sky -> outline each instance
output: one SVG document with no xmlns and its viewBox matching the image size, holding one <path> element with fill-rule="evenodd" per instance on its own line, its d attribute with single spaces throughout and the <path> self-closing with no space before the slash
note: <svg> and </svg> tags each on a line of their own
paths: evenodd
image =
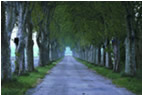
<svg viewBox="0 0 142 95">
<path fill-rule="evenodd" d="M 72 56 L 72 52 L 70 48 L 71 47 L 66 47 L 65 54 L 65 56 Z"/>
</svg>

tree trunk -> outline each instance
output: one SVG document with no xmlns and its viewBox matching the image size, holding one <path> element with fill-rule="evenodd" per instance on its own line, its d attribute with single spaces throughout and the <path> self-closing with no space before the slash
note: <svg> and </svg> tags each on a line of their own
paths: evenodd
<svg viewBox="0 0 142 95">
<path fill-rule="evenodd" d="M 96 63 L 98 66 L 99 62 L 99 50 L 97 46 L 96 48 Z"/>
<path fill-rule="evenodd" d="M 55 60 L 56 58 L 56 43 L 55 41 L 52 45 L 52 60 Z"/>
<path fill-rule="evenodd" d="M 101 66 L 104 66 L 104 49 L 102 45 L 101 50 Z"/>
<path fill-rule="evenodd" d="M 93 63 L 96 64 L 96 49 L 94 45 L 93 47 L 93 52 L 94 50 L 93 55 Z"/>
<path fill-rule="evenodd" d="M 86 47 L 85 50 L 85 57 L 86 55 L 85 60 L 88 61 L 88 52 L 89 54 L 88 50 L 89 52 L 88 47 Z"/>
<path fill-rule="evenodd" d="M 28 30 L 27 36 L 27 40 L 26 45 L 27 43 L 26 48 L 27 62 L 27 66 L 29 67 L 27 67 L 29 72 L 34 71 L 34 63 L 33 59 L 34 61 L 33 54 L 33 49 L 34 41 L 32 39 L 32 23 L 29 22 L 27 26 Z"/>
<path fill-rule="evenodd" d="M 106 56 L 105 61 L 106 59 L 105 64 L 105 66 L 108 68 L 110 68 L 110 59 L 111 61 L 110 56 L 110 52 L 109 51 L 110 47 L 109 40 L 107 40 L 106 43 L 106 51 L 105 58 Z"/>
<path fill-rule="evenodd" d="M 125 7 L 127 15 L 126 21 L 127 23 L 127 36 L 125 44 L 126 46 L 126 53 L 125 68 L 125 73 L 128 75 L 134 76 L 136 72 L 136 68 L 135 55 L 135 39 L 134 24 L 133 26 L 134 22 L 134 15 L 133 10 L 134 12 L 133 7 L 133 2 L 125 2 Z"/>
<path fill-rule="evenodd" d="M 106 61 L 105 65 L 108 69 L 109 67 L 109 54 L 110 53 L 106 52 L 106 56 L 104 57 L 106 57 Z"/>
<path fill-rule="evenodd" d="M 47 16 L 43 19 L 45 19 L 44 25 L 43 22 L 40 26 L 40 30 L 39 33 L 40 31 L 40 35 L 37 40 L 37 41 L 39 48 L 40 62 L 40 66 L 44 66 L 44 65 L 48 64 L 50 59 L 49 58 L 49 45 L 50 41 L 49 37 L 50 33 L 50 24 L 53 17 L 54 10 L 56 6 L 56 4 L 52 5 L 47 6 L 49 7 L 43 7 L 43 9 L 46 8 L 44 12 Z M 48 3 L 47 1 L 46 3 Z"/>
<path fill-rule="evenodd" d="M 118 72 L 119 71 L 120 59 L 120 51 L 119 40 L 116 38 L 114 39 L 112 45 L 113 43 L 113 49 L 114 57 L 113 66 L 113 70 L 114 72 Z"/>
<path fill-rule="evenodd" d="M 13 30 L 15 22 L 16 22 L 16 15 L 15 13 L 16 9 L 15 2 L 9 2 L 11 1 L 3 3 L 2 1 L 2 18 L 1 18 L 3 23 L 2 26 L 3 24 L 2 29 L 3 27 L 2 32 L 2 79 L 4 75 L 5 80 L 6 79 L 10 79 L 11 77 L 11 58 L 10 60 L 11 56 L 10 43 L 10 42 L 12 30 Z M 3 72 L 3 68 L 5 69 Z M 7 73 L 7 74 L 5 73 L 6 71 Z M 5 5 L 6 3 L 6 7 Z M 11 7 L 12 6 L 14 7 Z"/>
<path fill-rule="evenodd" d="M 47 48 L 42 47 L 42 49 L 40 46 L 39 50 L 40 60 L 40 66 L 44 66 L 48 64 L 47 62 L 49 60 L 47 59 L 48 53 L 46 49 Z"/>
<path fill-rule="evenodd" d="M 92 44 L 91 46 L 91 50 L 90 51 L 91 57 L 90 60 L 92 64 L 94 61 L 94 48 Z"/>
<path fill-rule="evenodd" d="M 104 57 L 103 61 L 104 59 L 103 63 L 104 62 L 103 66 L 105 66 L 105 62 L 106 64 L 105 60 L 106 62 L 105 54 L 106 56 L 105 47 L 104 45 L 103 50 L 103 54 L 104 52 L 103 59 Z"/>
<path fill-rule="evenodd" d="M 22 62 L 21 71 L 23 73 L 25 73 L 26 69 L 26 68 L 25 64 L 26 66 L 25 61 L 25 48 L 22 55 L 23 55 L 22 61 L 24 62 Z"/>
<path fill-rule="evenodd" d="M 45 39 L 40 42 L 39 40 L 37 41 L 39 49 L 39 54 L 40 62 L 39 60 L 40 64 L 39 62 L 40 66 L 44 66 L 48 64 L 49 62 L 49 45 L 48 45 L 46 40 Z M 46 45 L 45 46 L 45 44 L 46 44 Z"/>
<path fill-rule="evenodd" d="M 125 73 L 128 75 L 134 76 L 136 72 L 136 68 L 135 57 L 135 42 L 131 40 L 131 39 L 127 37 L 125 41 L 125 50 L 126 48 L 125 52 L 126 50 L 125 61 Z"/>
<path fill-rule="evenodd" d="M 98 65 L 101 65 L 101 48 L 99 46 L 98 51 Z"/>
<path fill-rule="evenodd" d="M 25 51 L 24 52 L 25 48 L 25 38 L 26 34 L 25 23 L 27 15 L 28 9 L 28 7 L 24 5 L 26 5 L 26 3 L 19 3 L 19 10 L 18 25 L 18 33 L 19 43 L 17 47 L 16 54 L 16 59 L 15 64 L 16 62 L 16 67 L 15 74 L 19 75 L 23 73 L 24 73 L 25 70 L 22 69 L 25 67 L 23 67 L 25 63 L 24 59 L 25 61 L 25 55 L 23 55 Z M 25 6 L 26 8 L 24 11 Z"/>
<path fill-rule="evenodd" d="M 2 23 L 1 30 L 1 40 L 2 38 L 1 42 L 2 46 L 1 44 L 1 60 L 2 66 L 1 64 L 2 68 L 1 67 L 2 71 L 1 76 L 2 80 L 7 80 L 11 79 L 11 74 L 12 76 L 11 71 L 11 66 L 10 53 L 10 49 L 9 45 L 10 47 L 8 36 L 8 32 L 6 32 L 5 25 L 5 5 L 3 1 L 0 3 L 2 4 L 1 7 L 2 8 L 1 13 L 1 19 Z"/>
<path fill-rule="evenodd" d="M 49 45 L 49 60 L 52 61 L 53 61 L 53 51 L 52 53 L 53 47 L 51 42 Z"/>
</svg>

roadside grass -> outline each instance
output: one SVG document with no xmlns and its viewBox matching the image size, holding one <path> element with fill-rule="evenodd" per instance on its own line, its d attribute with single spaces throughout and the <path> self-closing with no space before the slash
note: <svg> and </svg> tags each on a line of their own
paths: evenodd
<svg viewBox="0 0 142 95">
<path fill-rule="evenodd" d="M 36 87 L 35 86 L 39 83 L 40 83 L 45 76 L 45 75 L 49 73 L 49 72 L 55 65 L 61 61 L 61 59 L 60 59 L 56 61 L 55 61 L 50 64 L 43 67 L 37 67 L 35 70 L 35 71 L 29 73 L 23 74 L 25 75 L 17 76 L 13 75 L 13 77 L 11 81 L 2 81 L 1 90 L 1 95 L 24 95 L 26 91 L 30 88 Z"/>
<path fill-rule="evenodd" d="M 128 77 L 124 76 L 120 73 L 116 73 L 111 70 L 104 67 L 98 66 L 83 60 L 76 58 L 76 60 L 82 63 L 88 67 L 90 69 L 95 71 L 99 74 L 103 76 L 107 77 L 107 78 L 112 80 L 112 84 L 113 83 L 120 87 L 124 87 L 133 92 L 134 93 L 136 93 L 138 95 L 142 95 L 142 78 L 134 77 Z"/>
</svg>

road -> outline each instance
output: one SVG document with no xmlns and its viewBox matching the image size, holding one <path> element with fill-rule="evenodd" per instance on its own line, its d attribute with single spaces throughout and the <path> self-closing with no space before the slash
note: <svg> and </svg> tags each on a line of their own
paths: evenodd
<svg viewBox="0 0 142 95">
<path fill-rule="evenodd" d="M 104 76 L 99 75 L 93 71 L 88 69 L 86 66 L 76 61 L 73 57 L 69 56 L 65 56 L 63 60 L 52 69 L 49 74 L 46 75 L 42 82 L 35 87 L 36 88 L 29 89 L 26 93 L 26 95 L 136 95 L 123 88 L 118 87 L 113 84 L 112 84 L 111 80 L 108 79 L 103 77 Z"/>
</svg>

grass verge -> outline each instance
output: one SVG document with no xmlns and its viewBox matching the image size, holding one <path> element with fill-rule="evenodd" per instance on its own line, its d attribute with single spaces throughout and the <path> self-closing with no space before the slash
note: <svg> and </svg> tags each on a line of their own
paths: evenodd
<svg viewBox="0 0 142 95">
<path fill-rule="evenodd" d="M 52 64 L 47 65 L 43 67 L 37 67 L 35 71 L 28 73 L 25 74 L 20 76 L 13 76 L 13 79 L 10 81 L 4 81 L 2 82 L 1 91 L 1 95 L 24 95 L 26 91 L 30 88 L 35 87 L 38 83 L 42 81 L 42 77 L 43 79 L 47 73 L 48 74 L 50 69 L 54 67 L 55 65 L 61 61 L 61 59 L 60 59 L 56 61 L 51 63 Z"/>
<path fill-rule="evenodd" d="M 142 95 L 142 80 L 141 78 L 131 77 L 127 77 L 123 76 L 119 73 L 116 73 L 111 70 L 104 67 L 97 66 L 86 61 L 76 58 L 76 60 L 82 63 L 88 67 L 90 69 L 95 71 L 99 74 L 108 78 L 112 80 L 112 84 L 113 83 L 121 87 L 124 87 L 133 92 L 137 94 L 138 95 Z"/>
</svg>

